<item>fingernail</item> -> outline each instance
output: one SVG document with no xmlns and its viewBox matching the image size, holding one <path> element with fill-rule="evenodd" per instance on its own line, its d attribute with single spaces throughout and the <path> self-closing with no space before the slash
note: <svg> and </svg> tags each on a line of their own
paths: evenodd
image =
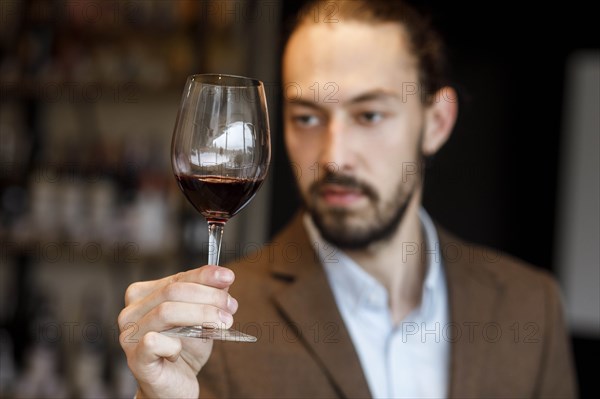
<svg viewBox="0 0 600 399">
<path fill-rule="evenodd" d="M 228 313 L 221 310 L 218 311 L 221 321 L 227 325 L 231 325 L 233 321 L 233 319 L 232 315 Z"/>
<path fill-rule="evenodd" d="M 238 307 L 238 303 L 237 300 L 230 295 L 229 294 L 227 301 L 227 307 L 230 311 L 231 313 L 235 313 Z"/>
<path fill-rule="evenodd" d="M 220 271 L 216 271 L 216 278 L 221 282 L 226 283 L 230 283 L 232 282 L 234 278 L 233 273 L 229 270 L 218 270 Z"/>
</svg>

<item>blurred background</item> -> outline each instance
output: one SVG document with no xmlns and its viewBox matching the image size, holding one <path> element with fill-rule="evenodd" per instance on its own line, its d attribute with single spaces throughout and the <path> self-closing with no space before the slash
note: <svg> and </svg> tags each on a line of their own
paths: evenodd
<svg viewBox="0 0 600 399">
<path fill-rule="evenodd" d="M 271 117 L 274 157 L 269 179 L 251 205 L 228 224 L 222 255 L 225 261 L 243 256 L 271 237 L 292 215 L 299 203 L 288 194 L 296 189 L 281 140 L 279 62 L 285 20 L 295 14 L 301 2 L 270 0 L 130 0 L 0 0 L 0 397 L 130 398 L 136 387 L 119 346 L 116 322 L 125 289 L 132 281 L 153 279 L 202 264 L 206 258 L 206 225 L 177 189 L 170 167 L 170 138 L 185 80 L 188 74 L 214 72 L 251 76 L 265 81 Z M 458 6 L 450 1 L 414 1 L 415 6 L 429 13 L 448 44 L 452 79 L 460 94 L 460 116 L 453 137 L 428 167 L 424 205 L 438 222 L 468 240 L 496 247 L 553 272 L 562 286 L 583 397 L 599 393 L 593 370 L 600 343 L 599 176 L 600 53 L 596 26 L 590 6 L 577 1 L 561 7 L 478 3 L 474 6 Z"/>
</svg>

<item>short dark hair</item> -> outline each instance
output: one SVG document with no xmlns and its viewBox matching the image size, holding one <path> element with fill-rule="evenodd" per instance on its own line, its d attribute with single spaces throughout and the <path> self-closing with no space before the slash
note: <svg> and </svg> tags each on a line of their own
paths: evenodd
<svg viewBox="0 0 600 399">
<path fill-rule="evenodd" d="M 402 25 L 407 35 L 411 53 L 416 57 L 418 63 L 419 81 L 423 102 L 430 102 L 438 90 L 448 84 L 446 74 L 446 56 L 443 42 L 437 31 L 433 28 L 429 17 L 426 17 L 415 8 L 403 1 L 391 0 L 312 0 L 304 4 L 297 16 L 288 26 L 286 38 L 286 46 L 289 38 L 300 26 L 312 19 L 315 22 L 333 22 L 337 20 L 355 21 L 367 23 L 396 23 Z"/>
</svg>

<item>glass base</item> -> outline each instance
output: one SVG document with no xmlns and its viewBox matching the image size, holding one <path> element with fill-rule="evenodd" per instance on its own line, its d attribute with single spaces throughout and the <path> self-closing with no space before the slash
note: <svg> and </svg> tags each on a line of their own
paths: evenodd
<svg viewBox="0 0 600 399">
<path fill-rule="evenodd" d="M 199 326 L 189 326 L 187 327 L 178 327 L 162 332 L 163 334 L 173 336 L 196 338 L 200 338 L 218 340 L 240 342 L 256 342 L 257 338 L 233 329 L 229 329 L 207 328 Z"/>
</svg>

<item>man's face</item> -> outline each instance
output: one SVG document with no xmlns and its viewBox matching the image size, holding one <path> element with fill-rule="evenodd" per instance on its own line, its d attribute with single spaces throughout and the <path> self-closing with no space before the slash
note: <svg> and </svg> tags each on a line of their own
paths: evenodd
<svg viewBox="0 0 600 399">
<path fill-rule="evenodd" d="M 299 189 L 307 207 L 324 238 L 342 248 L 359 249 L 386 238 L 395 231 L 411 198 L 417 201 L 420 194 L 421 144 L 425 109 L 415 90 L 418 85 L 418 72 L 415 59 L 410 53 L 401 27 L 394 24 L 380 24 L 372 25 L 356 22 L 342 22 L 330 24 L 304 24 L 293 34 L 285 51 L 283 65 L 285 136 L 288 153 L 295 168 Z"/>
</svg>

